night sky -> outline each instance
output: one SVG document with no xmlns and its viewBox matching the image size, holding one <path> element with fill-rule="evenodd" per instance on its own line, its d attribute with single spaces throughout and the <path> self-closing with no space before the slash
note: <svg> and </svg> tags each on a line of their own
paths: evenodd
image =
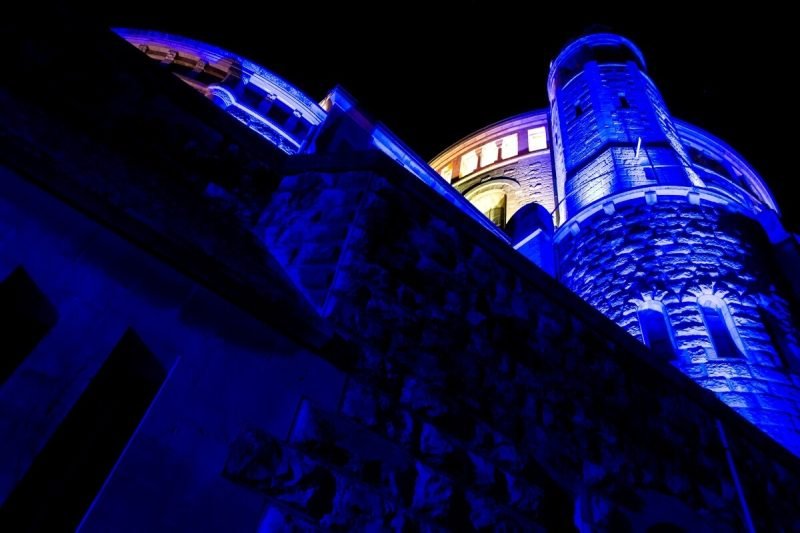
<svg viewBox="0 0 800 533">
<path fill-rule="evenodd" d="M 218 3 L 218 11 L 208 11 L 183 0 L 138 10 L 118 5 L 92 15 L 111 25 L 149 28 L 181 34 L 221 46 L 263 65 L 319 101 L 337 82 L 351 93 L 371 117 L 383 122 L 426 160 L 472 131 L 515 114 L 546 106 L 546 79 L 549 62 L 568 41 L 588 31 L 613 31 L 634 40 L 646 57 L 650 74 L 662 92 L 673 115 L 700 126 L 725 139 L 747 158 L 770 184 L 787 219 L 793 224 L 800 222 L 800 211 L 791 204 L 795 161 L 798 115 L 793 78 L 799 69 L 789 51 L 797 46 L 791 41 L 799 30 L 792 15 L 755 3 L 740 11 L 656 2 L 629 4 L 599 2 L 590 12 L 571 4 L 558 8 L 542 8 L 539 2 L 376 2 L 368 9 L 347 3 L 245 3 L 232 0 Z"/>
</svg>

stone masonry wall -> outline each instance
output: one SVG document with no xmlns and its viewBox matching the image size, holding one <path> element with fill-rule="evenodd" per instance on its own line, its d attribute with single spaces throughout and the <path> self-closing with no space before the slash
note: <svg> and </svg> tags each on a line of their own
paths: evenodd
<svg viewBox="0 0 800 533">
<path fill-rule="evenodd" d="M 688 170 L 682 161 L 689 161 L 679 141 L 673 124 L 664 103 L 655 87 L 633 62 L 625 64 L 601 64 L 590 62 L 583 67 L 583 71 L 557 88 L 551 99 L 555 99 L 559 112 L 559 121 L 554 126 L 560 128 L 556 150 L 563 150 L 565 166 L 561 180 L 565 181 L 565 209 L 570 216 L 602 197 L 647 184 L 689 184 Z"/>
<path fill-rule="evenodd" d="M 784 344 L 796 343 L 796 334 L 789 315 L 788 305 L 771 282 L 767 263 L 757 258 L 767 256 L 757 249 L 757 235 L 753 233 L 752 221 L 714 205 L 692 205 L 686 199 L 661 198 L 653 205 L 647 205 L 643 199 L 619 205 L 611 216 L 602 210 L 583 224 L 577 236 L 568 236 L 557 245 L 562 259 L 560 277 L 569 288 L 637 338 L 642 338 L 637 312 L 644 301 L 653 300 L 663 304 L 672 326 L 678 351 L 674 363 L 684 372 L 794 452 L 800 452 L 800 383 L 792 353 L 780 353 L 777 348 L 783 336 Z M 715 355 L 696 299 L 703 294 L 713 294 L 726 303 L 745 348 L 744 358 L 720 358 Z M 765 312 L 776 318 L 777 331 L 769 331 L 764 323 Z"/>
<path fill-rule="evenodd" d="M 264 506 L 263 496 L 246 492 L 221 477 L 228 446 L 244 428 L 252 426 L 285 437 L 301 401 L 335 404 L 347 382 L 342 372 L 298 342 L 288 338 L 286 329 L 272 327 L 144 250 L 0 165 L 0 284 L 17 268 L 23 268 L 56 311 L 56 323 L 0 384 L 0 531 L 74 531 L 94 499 L 81 532 L 201 531 L 255 531 Z M 97 435 L 120 434 L 120 425 L 106 423 L 130 416 L 130 406 L 143 397 L 128 393 L 106 419 L 92 419 L 85 433 L 71 440 L 58 437 L 81 405 L 106 403 L 109 398 L 90 395 L 92 387 L 126 332 L 132 332 L 167 374 L 158 393 L 142 399 L 150 405 L 128 443 L 115 450 L 96 446 Z M 259 304 L 278 317 L 295 312 L 266 298 Z M 307 341 L 318 337 L 313 313 L 302 323 Z M 19 312 L 19 300 L 0 297 L 3 314 Z M 131 376 L 124 374 L 113 386 L 138 393 L 139 389 L 125 388 Z M 148 361 L 140 351 L 128 361 L 131 366 Z M 47 463 L 48 452 L 65 460 Z M 275 285 L 286 282 L 278 275 L 269 280 Z M 0 353 L 7 360 L 7 339 Z"/>
<path fill-rule="evenodd" d="M 793 510 L 799 503 L 795 459 L 670 366 L 648 361 L 646 350 L 515 253 L 480 230 L 466 216 L 447 207 L 421 185 L 386 162 L 355 172 L 325 170 L 312 159 L 284 180 L 262 218 L 261 235 L 293 278 L 310 266 L 327 263 L 335 273 L 328 284 L 309 287 L 319 308 L 358 349 L 350 352 L 348 386 L 337 414 L 350 422 L 322 415 L 304 445 L 337 465 L 324 474 L 334 509 L 346 509 L 365 522 L 398 520 L 407 525 L 469 528 L 578 528 L 595 531 L 643 530 L 658 523 L 732 531 L 742 527 L 740 507 L 715 421 L 723 420 L 735 461 L 749 466 L 739 472 L 758 529 L 800 528 Z M 270 473 L 259 461 L 278 465 L 290 480 L 295 453 L 264 436 L 247 435 L 231 450 L 229 476 L 267 494 L 286 494 L 280 477 Z M 350 425 L 392 444 L 394 460 L 373 464 L 375 451 L 367 454 L 352 442 Z M 336 254 L 327 253 L 332 243 L 313 228 L 338 225 L 343 208 L 353 216 Z M 356 503 L 367 488 L 375 495 L 375 504 Z M 385 495 L 401 506 L 387 515 Z M 309 239 L 295 240 L 298 228 L 308 228 Z M 273 520 L 282 520 L 278 506 Z"/>
<path fill-rule="evenodd" d="M 597 148 L 603 144 L 601 131 L 602 117 L 597 107 L 591 91 L 594 73 L 584 72 L 579 74 L 564 87 L 560 88 L 556 104 L 558 109 L 559 123 L 563 144 L 563 151 L 566 168 L 569 172 L 573 172 L 578 164 L 588 158 Z"/>
<path fill-rule="evenodd" d="M 106 33 L 85 31 L 74 17 L 27 35 L 28 29 L 2 34 L 26 44 L 7 58 L 14 75 L 0 99 L 5 115 L 3 161 L 15 166 L 4 174 L 4 226 L 3 269 L 24 266 L 59 311 L 60 322 L 0 390 L 7 409 L 20 418 L 18 477 L 75 401 L 93 368 L 80 366 L 78 350 L 92 340 L 94 354 L 84 354 L 95 369 L 125 327 L 133 327 L 152 351 L 173 369 L 85 515 L 82 531 L 334 529 L 465 530 L 473 529 L 635 531 L 672 524 L 689 530 L 743 530 L 741 505 L 717 425 L 721 422 L 758 530 L 799 530 L 800 470 L 796 459 L 672 367 L 649 359 L 643 347 L 418 180 L 381 155 L 353 153 L 285 160 L 261 148 L 257 137 L 164 72 L 150 69 L 145 57 Z M 58 343 L 71 372 L 60 372 L 46 344 Z M 74 50 L 93 50 L 77 61 Z M 301 291 L 317 312 L 302 304 Z M 77 316 L 82 327 L 67 327 Z"/>
</svg>

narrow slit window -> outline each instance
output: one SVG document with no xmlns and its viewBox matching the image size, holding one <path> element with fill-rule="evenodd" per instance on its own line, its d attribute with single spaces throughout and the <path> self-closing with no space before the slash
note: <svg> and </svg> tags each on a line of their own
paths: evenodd
<svg viewBox="0 0 800 533">
<path fill-rule="evenodd" d="M 724 302 L 717 298 L 705 297 L 698 301 L 705 326 L 717 357 L 722 358 L 744 358 L 743 348 L 731 316 Z"/>
<path fill-rule="evenodd" d="M 670 324 L 662 304 L 650 301 L 646 303 L 643 307 L 639 309 L 638 315 L 644 343 L 654 352 L 661 356 L 668 358 L 674 357 L 676 350 Z"/>
<path fill-rule="evenodd" d="M 583 115 L 583 110 L 582 106 L 578 103 L 576 103 L 574 108 L 575 110 L 575 117 L 578 118 Z"/>
</svg>

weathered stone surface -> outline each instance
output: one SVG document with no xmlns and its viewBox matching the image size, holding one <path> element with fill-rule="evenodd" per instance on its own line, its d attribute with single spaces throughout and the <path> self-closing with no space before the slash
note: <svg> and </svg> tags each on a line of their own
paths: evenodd
<svg viewBox="0 0 800 533">
<path fill-rule="evenodd" d="M 373 195 L 381 201 L 365 201 L 352 223 L 365 231 L 351 232 L 324 310 L 347 337 L 365 345 L 360 370 L 369 381 L 382 388 L 377 400 L 367 400 L 366 417 L 354 408 L 356 397 L 369 397 L 373 393 L 355 392 L 345 398 L 346 411 L 371 422 L 368 426 L 413 453 L 421 452 L 411 507 L 442 520 L 455 496 L 450 476 L 478 489 L 467 497 L 476 524 L 512 507 L 548 524 L 571 523 L 575 508 L 566 504 L 553 514 L 543 514 L 541 501 L 560 501 L 554 486 L 561 486 L 575 497 L 574 487 L 583 486 L 607 504 L 609 520 L 637 520 L 638 506 L 624 494 L 648 489 L 671 495 L 692 509 L 713 509 L 719 524 L 735 524 L 736 497 L 719 480 L 730 480 L 713 417 L 684 398 L 686 389 L 696 386 L 648 366 L 646 351 L 619 337 L 598 335 L 598 324 L 611 325 L 578 310 L 581 305 L 563 293 L 532 280 L 525 268 L 507 258 L 487 242 L 450 229 L 454 222 L 419 212 L 416 208 L 394 208 L 417 202 L 413 186 L 404 192 L 378 177 L 369 182 L 367 197 Z M 687 369 L 727 393 L 732 383 L 752 375 L 750 367 L 741 361 L 710 361 L 706 358 Z M 604 296 L 618 299 L 643 283 L 638 279 L 616 279 Z M 659 295 L 689 317 L 694 310 L 669 292 L 660 289 Z M 457 254 L 456 260 L 436 251 L 440 240 Z M 463 464 L 469 475 L 461 477 L 453 466 Z M 388 223 L 389 231 L 369 232 Z M 312 183 L 317 175 L 305 174 Z M 407 263 L 411 248 L 414 261 Z"/>
<path fill-rule="evenodd" d="M 289 459 L 285 457 L 283 448 L 276 438 L 257 430 L 252 430 L 241 433 L 232 444 L 223 471 L 224 475 L 232 479 L 249 484 L 258 485 L 264 484 L 268 488 L 275 486 L 282 479 L 289 479 L 294 476 Z"/>
<path fill-rule="evenodd" d="M 779 407 L 778 403 L 765 400 L 763 404 L 729 392 L 731 387 L 724 380 L 737 380 L 739 390 L 749 378 L 748 390 L 757 396 L 764 392 L 770 382 L 783 385 L 784 395 L 800 400 L 800 388 L 795 387 L 792 376 L 796 372 L 793 352 L 787 347 L 781 355 L 777 335 L 791 342 L 795 335 L 786 301 L 772 283 L 766 259 L 769 253 L 753 231 L 752 222 L 712 205 L 693 205 L 681 198 L 662 198 L 654 205 L 638 200 L 617 205 L 612 216 L 600 211 L 574 236 L 568 236 L 558 244 L 562 256 L 561 277 L 565 284 L 611 319 L 623 325 L 631 335 L 642 338 L 639 320 L 623 321 L 624 314 L 634 316 L 644 301 L 654 300 L 663 304 L 675 335 L 677 351 L 672 356 L 677 367 L 693 378 L 711 377 L 697 381 L 720 395 L 721 399 L 752 421 L 757 414 L 748 411 Z M 727 305 L 745 349 L 740 358 L 717 357 L 696 300 L 703 294 L 713 294 Z M 796 451 L 797 437 L 786 438 L 795 429 L 781 430 L 780 442 Z M 785 403 L 781 407 L 784 413 L 795 416 L 794 405 Z M 771 334 L 764 316 L 774 317 Z M 771 428 L 764 428 L 777 439 L 779 435 Z"/>
<path fill-rule="evenodd" d="M 0 94 L 7 145 L 0 153 L 4 162 L 15 152 L 18 172 L 3 172 L 0 258 L 5 273 L 21 262 L 31 266 L 64 319 L 51 334 L 69 351 L 38 350 L 0 391 L 10 436 L 4 446 L 30 454 L 2 471 L 9 491 L 33 458 L 79 394 L 112 334 L 134 321 L 165 352 L 172 371 L 85 520 L 86 531 L 170 529 L 312 530 L 316 529 L 429 531 L 487 529 L 518 531 L 617 531 L 656 528 L 743 530 L 739 497 L 718 428 L 721 423 L 758 531 L 799 530 L 800 472 L 796 459 L 672 367 L 650 359 L 646 350 L 421 182 L 378 152 L 298 156 L 289 162 L 254 143 L 247 129 L 232 126 L 179 91 L 177 81 L 110 53 L 114 45 L 64 26 L 63 41 L 97 51 L 69 71 L 85 84 L 70 85 L 48 77 L 50 34 L 41 33 L 38 45 L 8 58 L 32 77 L 16 76 Z M 779 436 L 799 423 L 787 400 L 798 383 L 796 375 L 788 382 L 769 360 L 717 361 L 705 353 L 694 310 L 668 287 L 651 283 L 632 268 L 636 247 L 617 234 L 608 244 L 626 253 L 575 260 L 576 289 L 596 294 L 608 311 L 625 307 L 625 293 L 645 290 L 674 308 L 691 332 L 681 339 L 689 356 L 686 371 L 749 407 L 741 412 Z M 672 269 L 686 250 L 704 246 L 703 262 L 724 254 L 729 270 L 744 262 L 730 233 L 717 235 L 702 206 L 688 212 L 682 238 L 665 238 L 678 208 L 660 200 L 665 215 L 633 221 L 632 241 L 659 243 L 646 257 Z M 677 273 L 687 286 L 700 283 L 725 293 L 745 338 L 763 340 L 763 331 L 745 320 L 757 306 L 736 280 L 698 262 L 696 271 Z M 590 271 L 612 265 L 631 275 L 597 290 Z M 38 395 L 25 416 L 9 417 L 32 390 Z M 630 223 L 616 211 L 605 219 L 610 234 Z M 601 234 L 580 230 L 589 247 L 605 245 Z M 67 133 L 50 138 L 53 116 Z M 38 90 L 21 104 L 14 94 L 31 89 Z M 86 86 L 120 97 L 82 94 Z M 635 310 L 622 309 L 623 318 L 635 324 Z M 609 155 L 625 161 L 632 155 L 623 150 Z M 188 274 L 180 278 L 162 259 Z M 104 222 L 78 215 L 75 206 Z M 163 83 L 168 96 L 153 96 Z"/>
</svg>

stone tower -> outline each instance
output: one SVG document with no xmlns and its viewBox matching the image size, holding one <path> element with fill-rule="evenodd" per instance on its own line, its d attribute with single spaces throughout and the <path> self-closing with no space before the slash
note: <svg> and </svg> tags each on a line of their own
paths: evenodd
<svg viewBox="0 0 800 533">
<path fill-rule="evenodd" d="M 800 424 L 797 332 L 790 311 L 791 290 L 775 264 L 775 243 L 788 241 L 774 199 L 760 176 L 733 148 L 704 130 L 671 117 L 657 88 L 648 75 L 643 55 L 630 40 L 611 34 L 593 34 L 569 43 L 552 63 L 548 80 L 549 109 L 531 112 L 494 124 L 453 145 L 430 164 L 491 219 L 506 229 L 513 246 L 556 277 L 585 300 L 651 348 L 655 356 L 669 361 L 795 453 L 800 452 Z M 509 143 L 519 150 L 502 151 Z"/>
<path fill-rule="evenodd" d="M 667 358 L 705 387 L 717 392 L 722 400 L 795 452 L 800 449 L 796 425 L 800 392 L 796 385 L 796 339 L 786 299 L 777 291 L 767 258 L 769 251 L 756 220 L 760 212 L 773 208 L 764 185 L 735 154 L 696 131 L 682 139 L 654 83 L 647 75 L 642 55 L 632 43 L 613 34 L 588 35 L 568 45 L 552 64 L 548 82 L 560 226 L 555 238 L 561 281 L 633 335 L 641 338 L 660 357 Z"/>
<path fill-rule="evenodd" d="M 754 173 L 726 146 L 698 129 L 673 120 L 676 138 L 662 145 L 673 195 L 634 186 L 578 206 L 559 219 L 553 155 L 565 151 L 553 142 L 549 110 L 527 113 L 488 127 L 450 150 L 431 168 L 386 127 L 371 120 L 351 95 L 337 86 L 319 104 L 267 69 L 218 47 L 161 33 L 119 30 L 134 48 L 81 13 L 59 17 L 13 18 L 0 30 L 9 73 L 0 85 L 0 374 L 0 531 L 418 531 L 800 531 L 800 459 L 558 282 L 553 242 L 558 241 L 564 279 L 580 292 L 611 268 L 631 280 L 616 288 L 623 309 L 649 295 L 672 313 L 647 331 L 647 342 L 677 365 L 718 375 L 719 386 L 744 388 L 745 414 L 792 446 L 793 394 L 777 343 L 747 334 L 781 322 L 748 322 L 747 305 L 778 312 L 767 261 L 762 263 L 747 221 L 768 220 L 774 206 Z M 614 265 L 618 234 L 634 250 L 687 245 L 710 282 L 658 276 L 656 253 L 630 267 Z M 660 219 L 627 211 L 665 208 L 673 203 L 675 213 L 699 213 L 663 234 L 664 243 L 642 244 Z M 736 320 L 738 341 L 702 340 L 716 318 Z M 715 296 L 725 303 L 728 315 L 696 314 L 698 306 Z M 696 347 L 675 333 L 684 315 L 695 322 Z M 599 307 L 616 278 L 584 294 Z M 701 295 L 675 315 L 671 299 L 694 291 Z M 603 260 L 565 270 L 564 261 L 604 253 Z M 701 263 L 700 246 L 732 248 Z M 640 270 L 666 287 L 657 293 L 634 274 Z M 747 214 L 743 219 L 708 199 L 720 197 Z M 642 189 L 651 203 L 619 197 Z M 686 265 L 684 254 L 670 254 L 675 261 L 659 267 Z M 634 305 L 634 318 L 657 310 Z"/>
</svg>

